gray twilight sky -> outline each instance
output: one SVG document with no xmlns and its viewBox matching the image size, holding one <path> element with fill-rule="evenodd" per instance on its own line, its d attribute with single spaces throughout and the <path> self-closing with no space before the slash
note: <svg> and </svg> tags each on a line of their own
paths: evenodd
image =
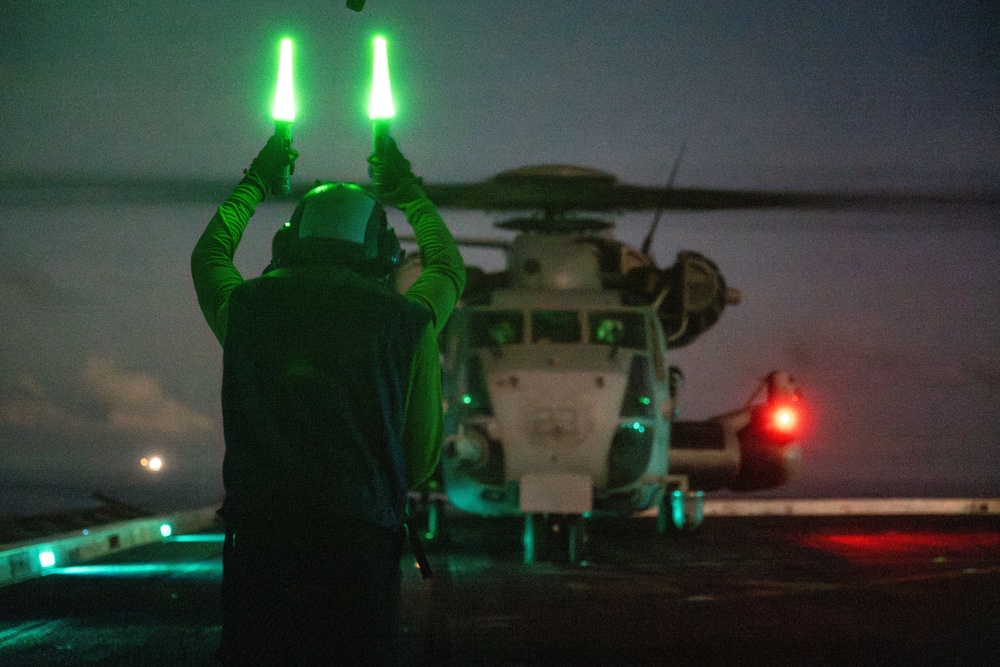
<svg viewBox="0 0 1000 667">
<path fill-rule="evenodd" d="M 684 140 L 688 142 L 677 185 L 836 191 L 878 189 L 995 191 L 1000 169 L 1000 7 L 989 2 L 727 2 L 372 0 L 360 15 L 331 0 L 150 3 L 41 0 L 0 4 L 0 175 L 237 179 L 268 136 L 277 39 L 296 37 L 299 114 L 294 141 L 302 155 L 295 178 L 363 178 L 370 138 L 365 113 L 372 33 L 388 35 L 397 107 L 394 134 L 420 174 L 434 183 L 479 180 L 524 163 L 575 163 L 610 171 L 626 182 L 662 185 Z M 769 369 L 784 368 L 795 374 L 815 411 L 803 475 L 783 493 L 996 493 L 1000 484 L 1000 325 L 1000 229 L 996 205 L 883 212 L 731 212 L 667 215 L 652 252 L 664 264 L 681 248 L 702 251 L 745 296 L 710 333 L 673 357 L 688 377 L 681 403 L 684 416 L 696 419 L 739 406 Z M 58 206 L 0 199 L 0 485 L 27 487 L 40 482 L 145 494 L 147 485 L 183 485 L 193 502 L 216 495 L 222 448 L 218 399 L 221 354 L 200 318 L 186 271 L 190 248 L 215 208 L 210 201 L 151 205 L 87 202 Z M 255 217 L 237 262 L 251 274 L 264 267 L 269 237 L 292 205 L 268 203 Z M 457 236 L 496 235 L 488 214 L 449 213 Z M 638 244 L 652 215 L 618 215 L 620 238 Z M 151 452 L 163 453 L 169 466 L 157 477 L 122 474 Z M 480 252 L 468 258 L 496 269 L 501 258 Z"/>
</svg>

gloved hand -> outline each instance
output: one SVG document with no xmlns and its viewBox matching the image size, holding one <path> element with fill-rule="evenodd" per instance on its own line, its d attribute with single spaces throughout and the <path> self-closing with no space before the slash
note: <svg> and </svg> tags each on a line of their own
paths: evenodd
<svg viewBox="0 0 1000 667">
<path fill-rule="evenodd" d="M 254 174 L 269 186 L 273 181 L 282 176 L 285 166 L 290 167 L 290 173 L 294 173 L 295 161 L 299 155 L 297 151 L 286 145 L 282 138 L 275 134 L 270 137 L 268 141 L 246 171 L 247 175 Z"/>
<path fill-rule="evenodd" d="M 368 157 L 369 173 L 376 196 L 381 200 L 390 204 L 397 204 L 402 203 L 398 199 L 407 194 L 400 191 L 406 186 L 415 183 L 419 185 L 423 181 L 412 173 L 411 164 L 401 153 L 394 139 L 387 134 L 379 136 L 373 153 Z"/>
</svg>

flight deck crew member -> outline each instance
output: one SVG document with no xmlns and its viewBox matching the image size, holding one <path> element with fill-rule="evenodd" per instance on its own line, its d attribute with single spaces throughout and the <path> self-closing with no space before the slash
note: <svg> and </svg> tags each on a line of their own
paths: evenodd
<svg viewBox="0 0 1000 667">
<path fill-rule="evenodd" d="M 465 283 L 465 270 L 456 243 L 393 140 L 386 135 L 368 160 L 376 199 L 357 185 L 335 183 L 318 186 L 305 195 L 273 240 L 272 261 L 262 276 L 245 281 L 233 263 L 234 254 L 255 207 L 265 199 L 269 183 L 298 156 L 273 136 L 207 226 L 192 253 L 192 275 L 202 313 L 223 348 L 222 406 L 226 448 L 223 470 L 225 498 L 221 511 L 225 524 L 222 638 L 218 655 L 225 665 L 397 664 L 401 658 L 400 615 L 402 534 L 407 492 L 431 476 L 440 455 L 443 424 L 437 337 L 457 302 Z M 393 291 L 388 278 L 402 254 L 381 202 L 399 207 L 412 227 L 422 257 L 423 273 L 403 296 Z"/>
</svg>

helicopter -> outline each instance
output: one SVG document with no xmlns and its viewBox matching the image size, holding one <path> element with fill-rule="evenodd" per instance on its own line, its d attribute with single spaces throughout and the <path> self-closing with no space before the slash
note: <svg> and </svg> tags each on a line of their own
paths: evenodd
<svg viewBox="0 0 1000 667">
<path fill-rule="evenodd" d="M 657 267 L 648 252 L 662 210 L 811 204 L 814 196 L 626 186 L 606 171 L 567 165 L 540 165 L 509 170 L 479 184 L 425 185 L 429 196 L 439 207 L 516 212 L 495 225 L 516 232 L 514 240 L 460 239 L 459 244 L 496 248 L 506 254 L 506 267 L 493 273 L 469 266 L 466 290 L 441 337 L 446 436 L 437 481 L 454 508 L 483 517 L 524 516 L 524 561 L 530 564 L 540 555 L 564 549 L 570 563 L 581 560 L 588 520 L 599 516 L 627 517 L 656 508 L 658 533 L 695 530 L 704 521 L 704 492 L 724 489 L 751 491 L 779 487 L 800 470 L 802 405 L 794 378 L 785 371 L 771 371 L 748 404 L 702 421 L 680 420 L 677 408 L 684 373 L 668 363 L 669 351 L 690 344 L 715 325 L 726 308 L 740 303 L 740 292 L 727 284 L 715 263 L 700 253 L 682 250 L 670 267 Z M 612 222 L 594 213 L 653 209 L 658 213 L 640 249 L 614 239 Z M 402 290 L 419 272 L 419 256 L 411 256 L 399 271 L 399 286 Z M 425 502 L 429 537 L 435 537 L 440 521 L 441 503 Z"/>
<path fill-rule="evenodd" d="M 425 183 L 424 188 L 440 209 L 497 211 L 509 214 L 498 226 L 515 232 L 515 239 L 460 239 L 461 244 L 499 249 L 508 257 L 504 270 L 489 273 L 470 266 L 465 295 L 441 338 L 447 440 L 434 487 L 417 494 L 416 512 L 424 513 L 429 535 L 442 534 L 445 500 L 459 510 L 486 517 L 524 517 L 524 559 L 561 552 L 571 561 L 581 560 L 588 520 L 603 516 L 627 518 L 647 510 L 657 510 L 659 533 L 693 531 L 703 522 L 704 493 L 720 489 L 743 491 L 780 487 L 795 475 L 802 463 L 801 430 L 806 408 L 790 373 L 769 372 L 748 404 L 697 422 L 678 418 L 682 372 L 668 364 L 669 352 L 703 336 L 740 297 L 709 258 L 685 250 L 667 267 L 656 266 L 648 251 L 661 213 L 668 210 L 701 211 L 731 209 L 888 209 L 964 203 L 996 205 L 996 196 L 965 193 L 918 194 L 777 192 L 673 187 L 676 164 L 667 187 L 624 185 L 609 173 L 581 167 L 552 165 L 513 169 L 481 182 L 450 184 Z M 15 204 L 43 201 L 48 205 L 100 202 L 148 204 L 221 201 L 232 183 L 202 179 L 0 177 L 0 200 Z M 639 249 L 614 239 L 607 213 L 626 211 L 656 211 L 652 226 Z M 397 273 L 403 287 L 419 270 L 419 254 L 412 254 Z M 273 197 L 278 202 L 296 201 L 317 183 L 295 182 L 289 195 Z"/>
</svg>

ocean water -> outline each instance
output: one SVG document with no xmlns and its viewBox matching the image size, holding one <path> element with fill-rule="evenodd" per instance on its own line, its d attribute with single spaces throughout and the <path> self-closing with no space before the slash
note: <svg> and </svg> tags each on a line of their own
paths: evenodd
<svg viewBox="0 0 1000 667">
<path fill-rule="evenodd" d="M 0 516 L 28 516 L 47 513 L 98 507 L 104 503 L 96 497 L 96 493 L 115 501 L 154 513 L 165 513 L 221 505 L 222 496 L 221 490 L 201 484 L 143 486 L 126 486 L 116 487 L 112 485 L 99 489 L 39 483 L 3 483 L 0 487 Z"/>
</svg>

